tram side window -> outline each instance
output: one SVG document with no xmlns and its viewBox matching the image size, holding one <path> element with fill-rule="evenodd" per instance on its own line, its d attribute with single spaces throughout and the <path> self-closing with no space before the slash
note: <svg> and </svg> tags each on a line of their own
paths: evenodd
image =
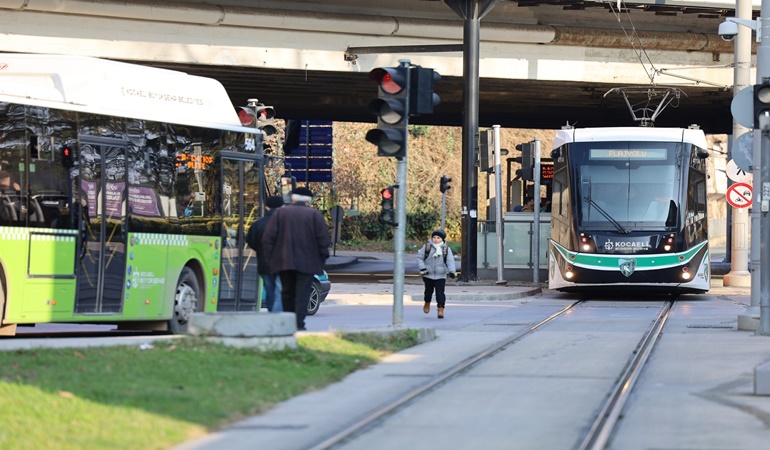
<svg viewBox="0 0 770 450">
<path fill-rule="evenodd" d="M 687 201 L 687 207 L 686 218 L 687 222 L 695 221 L 704 219 L 706 216 L 706 188 L 705 181 L 703 180 L 695 174 L 691 173 L 689 177 Z"/>
</svg>

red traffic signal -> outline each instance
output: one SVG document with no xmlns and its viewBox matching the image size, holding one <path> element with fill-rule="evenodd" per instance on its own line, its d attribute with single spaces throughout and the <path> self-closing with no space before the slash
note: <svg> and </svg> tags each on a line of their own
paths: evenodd
<svg viewBox="0 0 770 450">
<path fill-rule="evenodd" d="M 410 66 L 400 66 L 395 68 L 375 68 L 369 74 L 369 78 L 378 83 L 378 98 L 372 100 L 368 105 L 368 110 L 378 118 L 377 122 L 378 128 L 369 131 L 366 136 L 367 141 L 376 145 L 378 149 L 378 156 L 394 157 L 399 158 L 406 156 L 407 138 L 407 130 L 409 111 L 409 96 L 408 81 Z"/>
<path fill-rule="evenodd" d="M 61 159 L 61 163 L 63 167 L 68 168 L 72 168 L 74 165 L 74 156 L 72 148 L 66 145 L 61 147 L 60 151 Z"/>
<path fill-rule="evenodd" d="M 374 80 L 382 91 L 387 94 L 394 95 L 399 93 L 406 88 L 406 80 L 404 68 L 400 67 L 395 68 L 376 68 L 369 72 L 369 79 Z"/>
<path fill-rule="evenodd" d="M 391 225 L 395 226 L 397 225 L 395 217 L 394 200 L 394 186 L 390 186 L 381 190 L 381 209 L 380 218 L 382 222 Z"/>
</svg>

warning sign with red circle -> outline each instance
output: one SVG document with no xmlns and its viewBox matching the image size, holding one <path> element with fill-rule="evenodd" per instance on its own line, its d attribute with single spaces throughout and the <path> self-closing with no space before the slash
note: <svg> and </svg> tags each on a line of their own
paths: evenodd
<svg viewBox="0 0 770 450">
<path fill-rule="evenodd" d="M 751 206 L 752 196 L 752 186 L 746 183 L 734 183 L 727 189 L 726 198 L 727 202 L 732 206 L 736 208 L 743 208 Z"/>
</svg>

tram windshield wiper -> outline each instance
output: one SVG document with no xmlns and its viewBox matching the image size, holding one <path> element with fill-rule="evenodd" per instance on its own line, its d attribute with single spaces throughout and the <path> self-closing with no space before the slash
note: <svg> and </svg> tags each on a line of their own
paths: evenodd
<svg viewBox="0 0 770 450">
<path fill-rule="evenodd" d="M 593 200 L 589 195 L 583 198 L 602 215 L 622 234 L 627 234 L 631 232 L 622 227 L 622 225 L 613 218 Z"/>
</svg>

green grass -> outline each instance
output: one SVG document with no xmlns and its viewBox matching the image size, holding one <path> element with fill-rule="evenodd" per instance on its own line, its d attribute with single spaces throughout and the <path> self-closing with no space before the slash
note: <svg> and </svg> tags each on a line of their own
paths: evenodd
<svg viewBox="0 0 770 450">
<path fill-rule="evenodd" d="M 193 338 L 154 343 L 152 349 L 142 350 L 135 346 L 73 349 L 47 349 L 0 352 L 0 449 L 162 449 L 201 435 L 245 417 L 263 412 L 275 404 L 307 391 L 320 388 L 352 372 L 377 362 L 383 355 L 416 344 L 416 330 L 408 330 L 394 337 L 359 334 L 328 336 L 307 336 L 298 338 L 298 349 L 266 352 L 251 349 L 233 348 Z"/>
</svg>

